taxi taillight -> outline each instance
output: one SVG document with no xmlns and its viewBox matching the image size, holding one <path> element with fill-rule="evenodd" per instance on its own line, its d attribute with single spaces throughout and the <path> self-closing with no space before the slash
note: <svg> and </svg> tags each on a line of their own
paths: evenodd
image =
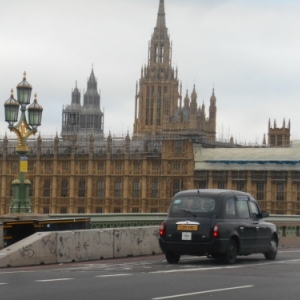
<svg viewBox="0 0 300 300">
<path fill-rule="evenodd" d="M 160 236 L 164 236 L 165 234 L 166 226 L 165 222 L 162 222 L 159 229 L 159 234 Z"/>
<path fill-rule="evenodd" d="M 219 235 L 219 228 L 218 224 L 215 224 L 213 230 L 213 237 L 217 238 Z"/>
</svg>

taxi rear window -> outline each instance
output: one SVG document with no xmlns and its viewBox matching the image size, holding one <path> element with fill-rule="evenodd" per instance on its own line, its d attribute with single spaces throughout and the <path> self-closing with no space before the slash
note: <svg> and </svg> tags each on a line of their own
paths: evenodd
<svg viewBox="0 0 300 300">
<path fill-rule="evenodd" d="M 173 199 L 173 200 L 170 207 L 170 212 L 174 213 L 190 211 L 190 212 L 199 213 L 209 213 L 214 212 L 216 202 L 214 198 L 209 197 L 183 196 L 185 197 L 180 197 Z"/>
</svg>

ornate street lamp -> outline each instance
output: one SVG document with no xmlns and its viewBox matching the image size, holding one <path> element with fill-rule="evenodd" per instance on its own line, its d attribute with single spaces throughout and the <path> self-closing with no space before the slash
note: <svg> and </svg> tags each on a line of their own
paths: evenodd
<svg viewBox="0 0 300 300">
<path fill-rule="evenodd" d="M 34 96 L 34 102 L 30 105 L 30 100 L 32 87 L 26 80 L 26 73 L 24 72 L 23 81 L 17 85 L 17 100 L 14 99 L 13 90 L 11 90 L 11 97 L 4 103 L 5 113 L 5 121 L 8 122 L 8 128 L 16 134 L 18 139 L 18 146 L 15 148 L 20 157 L 19 174 L 19 178 L 12 181 L 13 194 L 9 211 L 11 213 L 31 213 L 31 203 L 29 197 L 29 191 L 30 181 L 25 178 L 28 168 L 28 160 L 27 156 L 28 150 L 27 140 L 29 136 L 37 132 L 37 127 L 41 125 L 41 120 L 43 108 L 37 103 L 37 95 Z M 28 112 L 28 123 L 25 115 L 26 109 Z M 20 108 L 21 114 L 20 119 L 18 120 L 18 114 Z M 26 108 L 27 104 L 30 107 Z M 18 123 L 14 125 L 17 121 Z"/>
</svg>

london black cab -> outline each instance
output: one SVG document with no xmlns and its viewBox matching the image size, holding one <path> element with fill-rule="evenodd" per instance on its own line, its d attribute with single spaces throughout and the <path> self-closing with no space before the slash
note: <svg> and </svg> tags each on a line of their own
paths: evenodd
<svg viewBox="0 0 300 300">
<path fill-rule="evenodd" d="M 234 264 L 238 255 L 249 255 L 255 253 L 262 253 L 268 261 L 276 258 L 278 243 L 278 237 L 277 228 L 274 224 L 264 221 L 264 218 L 268 217 L 269 213 L 265 211 L 261 211 L 255 199 L 249 194 L 240 191 L 216 189 L 194 189 L 179 192 L 173 197 L 166 220 L 161 224 L 159 233 L 160 235 L 159 241 L 160 247 L 165 254 L 167 261 L 171 264 L 178 263 L 181 255 L 186 255 L 205 256 L 224 260 L 227 264 Z"/>
</svg>

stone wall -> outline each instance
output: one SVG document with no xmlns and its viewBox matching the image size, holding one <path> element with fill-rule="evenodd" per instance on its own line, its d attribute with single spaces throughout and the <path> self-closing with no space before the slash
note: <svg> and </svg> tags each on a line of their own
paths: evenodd
<svg viewBox="0 0 300 300">
<path fill-rule="evenodd" d="M 149 255 L 161 253 L 158 242 L 159 234 L 159 226 L 149 226 L 147 227 L 137 227 L 102 229 L 80 230 L 74 231 L 40 232 L 34 234 L 12 245 L 0 250 L 0 267 L 13 267 L 33 265 L 63 263 L 70 262 L 95 260 L 133 256 Z M 300 236 L 290 236 L 288 237 L 280 237 L 279 248 L 288 247 L 300 247 Z M 3 230 L 1 229 L 1 244 L 3 248 Z"/>
<path fill-rule="evenodd" d="M 36 265 L 43 264 L 50 264 L 79 261 L 97 260 L 101 259 L 131 256 L 148 255 L 161 253 L 158 242 L 158 226 L 150 226 L 148 227 L 143 227 L 108 229 L 99 229 L 70 231 L 48 232 L 38 232 L 0 251 L 0 267 Z"/>
<path fill-rule="evenodd" d="M 0 250 L 4 248 L 3 233 L 3 223 L 0 223 Z"/>
</svg>

